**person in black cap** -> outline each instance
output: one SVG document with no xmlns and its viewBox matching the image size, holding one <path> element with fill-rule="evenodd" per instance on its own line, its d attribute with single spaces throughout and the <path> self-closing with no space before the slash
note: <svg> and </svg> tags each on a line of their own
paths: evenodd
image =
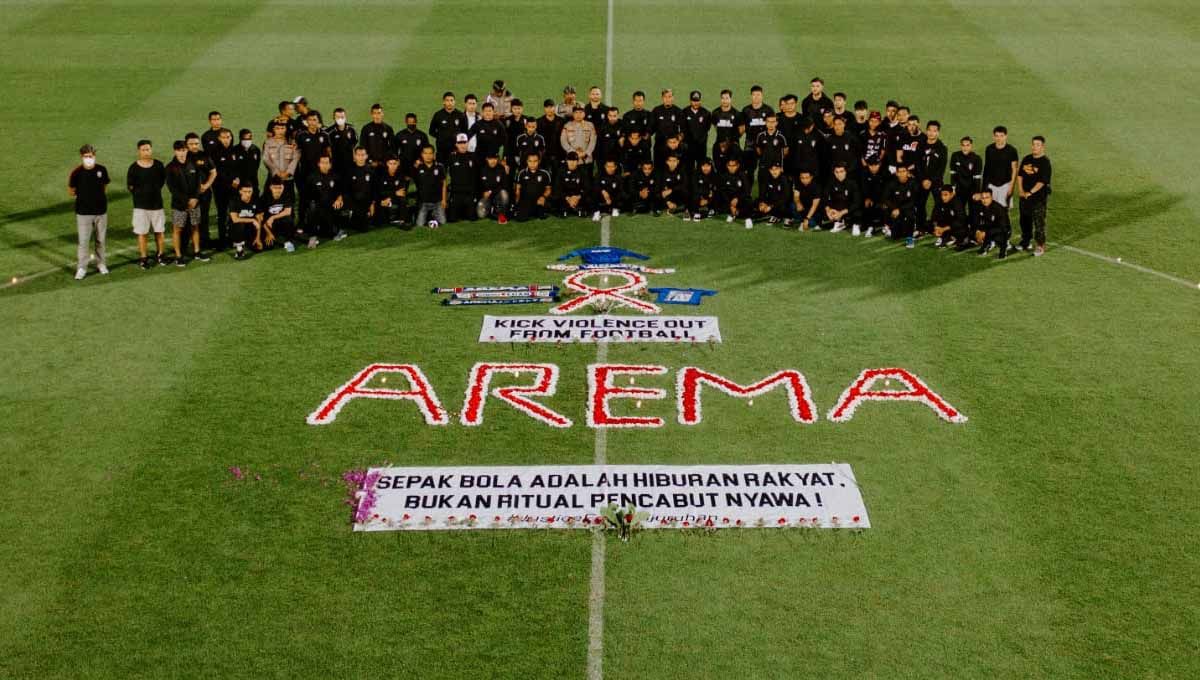
<svg viewBox="0 0 1200 680">
<path fill-rule="evenodd" d="M 371 121 L 363 126 L 361 132 L 361 145 L 367 150 L 369 162 L 376 167 L 381 166 L 387 157 L 391 156 L 395 151 L 395 134 L 393 128 L 388 124 L 384 122 L 384 110 L 380 103 L 374 103 L 370 110 Z"/>
<path fill-rule="evenodd" d="M 704 157 L 700 162 L 697 171 L 691 176 L 689 195 L 691 216 L 690 220 L 698 221 L 712 214 L 712 202 L 716 186 L 717 176 L 713 169 L 713 160 Z M 685 221 L 689 221 L 689 217 L 685 215 Z"/>
<path fill-rule="evenodd" d="M 476 188 L 479 172 L 479 168 L 476 156 L 468 151 L 468 134 L 459 132 L 455 140 L 455 150 L 450 154 L 447 164 L 447 175 L 449 180 L 448 221 L 472 220 L 476 219 Z"/>
<path fill-rule="evenodd" d="M 506 224 L 511 193 L 510 184 L 510 178 L 506 167 L 500 163 L 497 154 L 489 151 L 485 157 L 485 162 L 481 168 L 479 182 L 480 195 L 476 205 L 476 214 L 479 219 L 487 219 L 494 216 L 499 224 Z"/>
<path fill-rule="evenodd" d="M 443 94 L 443 106 L 432 115 L 428 131 L 431 139 L 435 141 L 437 148 L 437 158 L 439 163 L 445 163 L 454 148 L 456 136 L 461 132 L 466 132 L 465 119 L 464 113 L 456 108 L 455 93 L 448 91 Z"/>
<path fill-rule="evenodd" d="M 586 203 L 589 186 L 588 178 L 577 152 L 571 151 L 566 154 L 565 162 L 555 179 L 553 195 L 554 202 L 560 215 L 564 217 L 572 216 L 579 217 L 584 217 L 588 211 Z"/>
<path fill-rule="evenodd" d="M 702 104 L 702 93 L 698 90 L 692 90 L 689 96 L 689 106 L 683 112 L 683 124 L 686 153 L 684 166 L 689 173 L 695 171 L 707 152 L 707 139 L 713 123 L 711 113 Z"/>
</svg>

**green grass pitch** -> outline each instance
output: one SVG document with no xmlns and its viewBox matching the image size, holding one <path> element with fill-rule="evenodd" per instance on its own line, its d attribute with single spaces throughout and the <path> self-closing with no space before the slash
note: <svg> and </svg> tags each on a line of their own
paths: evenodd
<svg viewBox="0 0 1200 680">
<path fill-rule="evenodd" d="M 160 158 L 215 107 L 230 125 L 260 131 L 278 100 L 303 93 L 324 112 L 342 104 L 359 126 L 378 100 L 394 125 L 411 109 L 426 123 L 444 89 L 481 94 L 500 76 L 528 101 L 605 81 L 607 3 L 600 2 L 5 2 L 0 10 L 0 274 L 7 279 L 56 270 L 0 291 L 0 678 L 585 677 L 587 670 L 592 539 L 583 532 L 521 531 L 351 533 L 340 473 L 364 465 L 590 464 L 595 433 L 582 425 L 586 365 L 596 360 L 595 346 L 501 346 L 476 343 L 481 310 L 436 307 L 430 285 L 561 279 L 541 268 L 562 252 L 599 242 L 592 221 L 451 225 L 436 232 L 383 229 L 307 252 L 147 272 L 137 270 L 122 181 L 139 137 L 154 139 Z M 892 97 L 943 123 L 943 139 L 984 138 L 1000 122 L 1023 154 L 1033 133 L 1046 135 L 1055 170 L 1047 257 L 979 258 L 848 237 L 642 217 L 614 219 L 611 242 L 680 269 L 654 282 L 719 289 L 699 311 L 721 318 L 721 346 L 612 345 L 609 360 L 707 367 L 744 382 L 790 366 L 805 372 L 823 419 L 810 427 L 785 419 L 779 392 L 754 402 L 711 397 L 701 426 L 608 433 L 609 463 L 850 462 L 861 484 L 874 528 L 861 533 L 784 531 L 650 532 L 606 545 L 602 667 L 607 678 L 1183 678 L 1200 676 L 1200 535 L 1199 390 L 1200 290 L 1068 249 L 1099 253 L 1189 281 L 1200 281 L 1193 131 L 1199 128 L 1200 12 L 1189 3 L 831 3 L 615 2 L 611 100 L 624 107 L 632 90 L 702 89 L 710 106 L 725 86 L 744 104 L 751 83 L 763 84 L 769 104 L 814 76 L 875 106 Z M 510 409 L 490 408 L 485 428 L 427 427 L 409 403 L 356 402 L 328 427 L 308 427 L 304 417 L 334 388 L 372 361 L 418 362 L 451 410 L 458 410 L 469 366 L 480 359 L 553 361 L 563 369 L 558 396 L 546 401 L 577 421 L 568 431 L 541 426 Z M 64 182 L 81 143 L 93 142 L 116 180 L 110 212 L 111 276 L 70 280 L 75 234 Z M 833 425 L 823 415 L 860 369 L 888 365 L 909 367 L 971 419 L 952 426 L 917 404 L 864 406 L 850 423 Z M 674 419 L 669 402 L 648 402 L 641 411 Z"/>
</svg>

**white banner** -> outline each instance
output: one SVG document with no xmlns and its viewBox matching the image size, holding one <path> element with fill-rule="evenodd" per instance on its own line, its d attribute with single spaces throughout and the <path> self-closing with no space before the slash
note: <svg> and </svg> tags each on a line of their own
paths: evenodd
<svg viewBox="0 0 1200 680">
<path fill-rule="evenodd" d="M 630 316 L 606 315 L 584 316 L 544 316 L 530 315 L 496 316 L 486 315 L 483 320 L 478 342 L 538 342 L 561 343 L 606 341 L 617 342 L 721 342 L 717 317 L 701 316 Z"/>
<path fill-rule="evenodd" d="M 694 466 L 619 465 L 491 467 L 395 467 L 370 469 L 356 501 L 354 531 L 568 528 L 604 526 L 598 511 L 611 503 L 649 513 L 640 523 L 641 528 L 722 528 L 771 527 L 866 528 L 870 525 L 863 499 L 849 464 L 834 463 L 806 465 L 716 465 Z"/>
</svg>

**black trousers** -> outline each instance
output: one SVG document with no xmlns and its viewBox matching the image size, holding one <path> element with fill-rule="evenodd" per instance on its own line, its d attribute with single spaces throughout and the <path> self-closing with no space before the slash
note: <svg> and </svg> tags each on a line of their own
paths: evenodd
<svg viewBox="0 0 1200 680">
<path fill-rule="evenodd" d="M 455 194 L 451 193 L 448 197 L 448 206 L 447 217 L 450 222 L 462 221 L 467 220 L 472 221 L 477 219 L 476 202 L 475 197 L 470 194 Z"/>
<path fill-rule="evenodd" d="M 1046 239 L 1045 231 L 1047 204 L 1046 200 L 1037 200 L 1021 199 L 1019 206 L 1019 221 L 1021 233 L 1020 244 L 1024 247 L 1028 247 L 1032 241 L 1044 246 Z"/>
<path fill-rule="evenodd" d="M 537 204 L 537 196 L 530 198 L 523 197 L 521 201 L 517 204 L 514 219 L 519 222 L 523 222 L 532 219 L 546 217 L 546 212 L 545 207 Z"/>
<path fill-rule="evenodd" d="M 221 187 L 222 182 L 219 178 L 217 182 L 213 187 L 213 207 L 216 212 L 216 223 L 218 234 L 216 245 L 219 249 L 227 248 L 235 241 L 240 234 L 232 227 L 228 212 L 228 208 L 232 195 L 232 188 Z"/>
<path fill-rule="evenodd" d="M 200 219 L 199 224 L 195 228 L 199 231 L 202 250 L 203 249 L 211 248 L 212 243 L 209 234 L 209 214 L 213 198 L 213 193 L 211 190 L 199 196 L 199 201 Z"/>
</svg>

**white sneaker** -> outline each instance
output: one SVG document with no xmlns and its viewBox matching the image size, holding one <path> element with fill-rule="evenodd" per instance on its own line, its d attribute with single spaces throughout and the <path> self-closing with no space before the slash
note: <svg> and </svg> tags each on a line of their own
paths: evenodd
<svg viewBox="0 0 1200 680">
<path fill-rule="evenodd" d="M 753 227 L 753 223 L 752 219 L 748 218 L 745 221 L 745 229 L 752 229 Z"/>
<path fill-rule="evenodd" d="M 691 222 L 692 218 L 690 214 L 685 212 L 682 217 L 683 221 L 687 222 Z"/>
<path fill-rule="evenodd" d="M 885 226 L 882 230 L 884 237 L 889 238 L 892 236 L 890 227 Z"/>
<path fill-rule="evenodd" d="M 735 218 L 731 215 L 730 215 L 728 216 L 727 217 L 727 223 L 732 223 L 734 219 Z"/>
<path fill-rule="evenodd" d="M 284 248 L 286 252 L 291 253 L 295 251 L 295 245 L 290 241 L 286 241 L 284 244 Z"/>
<path fill-rule="evenodd" d="M 75 275 L 75 280 L 83 280 L 86 276 L 87 273 L 85 268 L 78 268 Z"/>
<path fill-rule="evenodd" d="M 874 228 L 872 227 L 868 227 L 864 235 L 865 238 L 871 238 L 873 235 Z"/>
<path fill-rule="evenodd" d="M 597 222 L 601 221 L 601 215 L 600 211 L 595 211 L 592 217 L 593 221 Z"/>
<path fill-rule="evenodd" d="M 857 237 L 861 235 L 861 230 L 858 224 L 853 225 L 851 230 L 852 236 Z"/>
<path fill-rule="evenodd" d="M 939 248 L 943 247 L 944 243 L 944 242 L 943 238 L 939 237 L 935 240 L 934 246 L 935 248 Z"/>
<path fill-rule="evenodd" d="M 834 224 L 831 230 L 832 233 L 837 233 L 845 230 L 846 226 L 843 221 L 838 221 L 834 223 Z"/>
<path fill-rule="evenodd" d="M 428 222 L 428 228 L 432 229 L 436 229 L 439 227 L 439 223 L 435 220 L 433 220 Z"/>
<path fill-rule="evenodd" d="M 343 230 L 339 230 L 335 236 L 333 240 L 335 241 L 339 241 L 343 240 L 347 237 L 347 233 Z"/>
<path fill-rule="evenodd" d="M 109 275 L 109 270 L 105 264 L 98 264 L 98 270 L 101 275 Z"/>
<path fill-rule="evenodd" d="M 615 208 L 612 211 L 611 216 L 615 218 L 615 217 L 619 217 L 620 213 L 619 209 Z"/>
<path fill-rule="evenodd" d="M 314 236 L 309 238 L 307 245 L 308 249 L 315 249 L 319 244 L 318 237 Z"/>
</svg>

